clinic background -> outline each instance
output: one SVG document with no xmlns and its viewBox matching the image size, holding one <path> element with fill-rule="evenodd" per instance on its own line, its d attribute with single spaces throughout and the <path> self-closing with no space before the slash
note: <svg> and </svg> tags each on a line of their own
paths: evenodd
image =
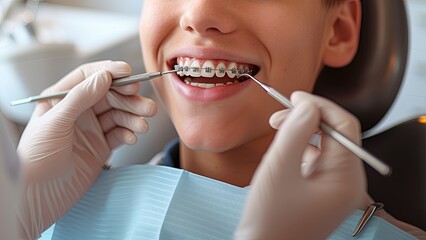
<svg viewBox="0 0 426 240">
<path fill-rule="evenodd" d="M 139 16 L 143 0 L 64 0 L 36 1 L 0 0 L 0 19 L 1 23 L 0 48 L 0 109 L 14 127 L 12 137 L 16 144 L 34 107 L 34 103 L 13 107 L 9 106 L 11 101 L 39 94 L 44 89 L 60 79 L 71 70 L 84 63 L 106 59 L 127 61 L 133 68 L 133 74 L 145 72 L 139 44 L 138 27 Z M 409 24 L 409 56 L 402 86 L 394 104 L 380 123 L 365 133 L 366 137 L 379 133 L 397 124 L 421 115 L 426 115 L 426 0 L 406 0 Z M 146 162 L 162 149 L 165 143 L 178 136 L 160 103 L 156 117 L 148 119 L 150 127 L 149 133 L 139 136 L 137 146 L 123 146 L 113 153 L 111 161 L 114 166 Z M 157 100 L 149 83 L 142 83 L 141 95 Z M 4 11 L 11 4 L 15 6 L 8 12 Z"/>
</svg>

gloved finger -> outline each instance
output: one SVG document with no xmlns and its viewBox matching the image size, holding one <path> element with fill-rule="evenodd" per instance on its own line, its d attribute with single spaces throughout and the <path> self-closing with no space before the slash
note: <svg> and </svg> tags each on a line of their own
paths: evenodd
<svg viewBox="0 0 426 240">
<path fill-rule="evenodd" d="M 284 174 L 297 174 L 300 178 L 302 160 L 303 156 L 312 136 L 315 132 L 319 123 L 319 112 L 315 105 L 308 101 L 304 101 L 296 106 L 287 117 L 279 129 L 269 149 L 264 158 L 274 162 L 270 163 L 274 172 L 276 171 L 278 175 L 283 175 L 282 171 L 287 172 Z"/>
<path fill-rule="evenodd" d="M 312 144 L 308 144 L 305 150 L 305 152 L 302 159 L 301 170 L 301 175 L 306 178 L 310 176 L 313 173 L 317 166 L 319 161 L 318 161 L 321 155 L 321 151 L 316 147 L 311 145 Z"/>
<path fill-rule="evenodd" d="M 117 86 L 112 86 L 111 90 L 112 89 L 119 93 L 123 95 L 133 95 L 138 94 L 140 90 L 141 84 L 139 81 L 138 83 L 126 84 L 127 85 Z"/>
<path fill-rule="evenodd" d="M 71 88 L 77 83 L 82 80 L 86 78 L 95 72 L 102 70 L 105 70 L 110 73 L 113 80 L 124 77 L 130 76 L 132 72 L 131 66 L 125 62 L 119 61 L 115 61 L 105 60 L 107 61 L 102 61 L 85 64 L 81 66 L 74 71 L 68 76 L 64 78 L 64 81 L 67 81 L 67 83 L 71 84 Z M 134 84 L 129 84 L 121 86 L 112 87 L 114 90 L 124 95 L 133 95 L 137 93 L 140 89 L 140 83 L 132 83 Z M 66 87 L 66 84 L 60 86 Z"/>
<path fill-rule="evenodd" d="M 275 114 L 272 114 L 269 120 L 269 124 L 270 124 L 272 128 L 276 129 L 280 128 L 279 127 L 288 115 L 289 114 L 291 110 L 289 109 L 285 109 L 274 113 Z"/>
<path fill-rule="evenodd" d="M 63 78 L 51 87 L 47 89 L 44 93 L 48 93 L 57 92 L 63 91 L 71 89 L 78 84 L 93 74 L 102 70 L 107 71 L 111 75 L 112 79 L 114 79 L 129 76 L 132 71 L 131 67 L 127 63 L 119 61 L 111 61 L 103 61 L 85 64 L 77 68 Z"/>
<path fill-rule="evenodd" d="M 318 106 L 321 113 L 321 119 L 335 129 L 356 143 L 360 143 L 360 128 L 358 120 L 354 116 L 330 101 L 323 98 L 311 95 L 306 93 L 299 92 L 292 95 L 291 99 L 295 105 L 306 100 L 310 100 Z M 321 161 L 308 167 L 312 168 L 307 172 L 320 171 L 329 171 L 333 169 L 340 169 L 334 177 L 338 177 L 340 173 L 344 173 L 343 169 L 360 169 L 362 164 L 357 157 L 330 136 L 324 133 L 322 134 L 320 147 L 321 151 Z"/>
<path fill-rule="evenodd" d="M 153 100 L 137 95 L 125 96 L 118 93 L 114 91 L 109 91 L 106 96 L 106 98 L 102 99 L 94 108 L 95 113 L 98 115 L 102 114 L 112 109 L 117 109 L 123 111 L 132 113 L 136 115 L 149 117 L 155 115 L 157 110 L 157 105 Z"/>
<path fill-rule="evenodd" d="M 74 70 L 56 83 L 43 91 L 40 95 L 46 95 L 69 90 L 94 73 L 101 70 L 105 70 L 109 72 L 113 78 L 118 78 L 127 76 L 131 74 L 131 68 L 128 64 L 123 62 L 105 61 L 101 61 L 99 62 L 95 62 L 82 65 Z M 61 100 L 57 98 L 44 101 L 39 101 L 33 113 L 33 117 L 37 117 L 42 115 L 46 112 L 53 106 L 57 104 Z"/>
<path fill-rule="evenodd" d="M 70 89 L 80 82 L 87 78 L 89 76 L 98 71 L 104 70 L 110 73 L 112 79 L 115 79 L 129 76 L 132 71 L 131 67 L 127 63 L 118 61 L 119 62 L 109 61 L 103 61 L 99 62 L 89 63 L 81 66 L 62 79 L 56 84 L 42 93 L 44 94 L 62 91 Z M 132 95 L 137 94 L 140 89 L 140 83 L 134 83 L 121 86 L 111 87 L 116 91 L 124 95 Z"/>
<path fill-rule="evenodd" d="M 80 83 L 72 89 L 70 91 L 64 99 L 54 106 L 49 112 L 62 112 L 62 114 L 56 114 L 67 124 L 76 120 L 80 114 L 98 102 L 106 93 L 110 89 L 111 79 L 110 74 L 105 71 L 101 71 L 95 73 L 89 77 L 84 81 Z"/>
<path fill-rule="evenodd" d="M 301 169 L 301 173 L 303 177 L 307 177 L 311 175 L 316 166 L 317 160 L 320 154 L 319 150 L 316 146 L 312 145 L 312 141 L 311 139 L 311 143 L 306 146 L 306 149 L 304 155 L 302 159 Z M 285 119 L 290 114 L 291 110 L 289 109 L 285 109 L 274 113 L 270 118 L 269 122 L 271 126 L 275 129 L 279 129 L 280 126 Z"/>
<path fill-rule="evenodd" d="M 111 149 L 115 148 L 123 144 L 127 144 L 131 145 L 136 143 L 137 142 L 137 138 L 135 134 L 131 131 L 127 129 L 123 128 L 114 128 L 114 129 L 107 133 L 106 136 L 107 141 Z"/>
<path fill-rule="evenodd" d="M 296 105 L 299 101 L 309 100 L 315 103 L 319 108 L 321 112 L 321 117 L 322 121 L 326 123 L 356 143 L 360 143 L 360 134 L 361 130 L 359 120 L 353 115 L 335 103 L 327 99 L 304 92 L 294 92 L 291 97 L 291 101 Z"/>
<path fill-rule="evenodd" d="M 301 159 L 305 153 L 305 149 L 317 127 L 319 122 L 319 112 L 315 105 L 309 101 L 305 101 L 294 108 L 279 128 L 272 143 L 267 152 L 264 156 L 260 165 L 256 171 L 252 181 L 252 188 L 247 200 L 244 214 L 238 228 L 238 234 L 243 239 L 250 236 L 254 233 L 262 232 L 262 229 L 269 229 L 283 219 L 287 214 L 293 216 L 291 213 L 276 210 L 286 205 L 298 198 L 305 200 L 304 196 L 308 193 L 305 188 L 300 188 L 300 183 L 306 183 L 301 175 Z M 256 239 L 263 239 L 259 236 L 255 236 Z M 290 196 L 287 194 L 291 192 Z"/>
<path fill-rule="evenodd" d="M 105 113 L 98 117 L 99 121 L 104 132 L 108 132 L 117 126 L 121 127 L 126 128 L 136 133 L 143 133 L 147 132 L 149 127 L 147 122 L 144 118 L 130 113 L 117 110 L 112 110 Z"/>
</svg>

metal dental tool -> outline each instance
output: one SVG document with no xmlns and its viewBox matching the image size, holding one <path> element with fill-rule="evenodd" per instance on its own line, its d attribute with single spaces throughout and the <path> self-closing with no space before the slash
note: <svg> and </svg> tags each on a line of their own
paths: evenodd
<svg viewBox="0 0 426 240">
<path fill-rule="evenodd" d="M 391 174 L 391 168 L 380 160 L 368 152 L 363 148 L 359 146 L 328 125 L 322 122 L 320 125 L 321 130 L 332 137 L 341 144 L 376 170 L 381 174 L 386 176 Z M 239 77 L 247 77 L 253 80 L 259 85 L 271 96 L 279 102 L 289 109 L 293 109 L 293 106 L 289 100 L 279 92 L 270 86 L 266 84 L 261 82 L 254 77 L 248 74 L 244 73 L 237 76 Z"/>
<path fill-rule="evenodd" d="M 155 78 L 160 77 L 167 74 L 174 73 L 178 72 L 180 70 L 175 68 L 176 69 L 168 71 L 160 72 L 146 73 L 117 79 L 113 80 L 112 85 L 113 86 L 120 86 L 124 85 L 138 82 L 151 80 Z M 35 96 L 30 97 L 23 99 L 17 100 L 10 103 L 13 106 L 24 104 L 40 100 L 48 99 L 53 98 L 57 98 L 66 96 L 69 91 L 65 91 L 61 92 L 55 93 L 54 94 Z"/>
</svg>

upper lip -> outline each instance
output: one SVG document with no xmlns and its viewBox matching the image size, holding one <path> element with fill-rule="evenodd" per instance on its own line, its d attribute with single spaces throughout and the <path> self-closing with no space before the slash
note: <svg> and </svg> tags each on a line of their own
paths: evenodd
<svg viewBox="0 0 426 240">
<path fill-rule="evenodd" d="M 241 56 L 241 53 L 237 54 L 225 51 L 212 48 L 196 47 L 188 47 L 186 48 L 182 48 L 172 52 L 167 58 L 167 63 L 169 67 L 174 68 L 173 64 L 175 64 L 178 57 L 186 57 L 202 59 L 213 60 L 223 60 L 232 62 L 248 64 L 255 65 L 260 67 L 259 63 L 254 60 L 247 57 Z"/>
</svg>

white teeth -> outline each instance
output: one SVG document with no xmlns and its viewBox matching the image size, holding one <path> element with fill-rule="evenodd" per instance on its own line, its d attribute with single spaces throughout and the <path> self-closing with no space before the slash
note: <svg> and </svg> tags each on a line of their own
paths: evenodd
<svg viewBox="0 0 426 240">
<path fill-rule="evenodd" d="M 184 62 L 182 58 L 178 58 L 178 63 L 177 61 L 178 65 L 179 66 L 183 66 L 184 64 Z M 179 71 L 177 74 L 182 77 L 185 75 L 183 71 Z"/>
<path fill-rule="evenodd" d="M 249 70 L 248 66 L 241 66 L 241 69 L 247 72 L 249 72 Z"/>
<path fill-rule="evenodd" d="M 193 60 L 190 66 L 191 70 L 190 68 L 190 76 L 195 77 L 201 77 L 201 69 L 200 62 L 197 60 Z"/>
<path fill-rule="evenodd" d="M 227 68 L 228 69 L 227 74 L 229 78 L 234 78 L 236 76 L 237 72 L 237 64 L 233 62 L 234 63 L 230 63 Z"/>
<path fill-rule="evenodd" d="M 249 64 L 239 64 L 235 62 L 225 61 L 209 60 L 205 60 L 193 58 L 185 57 L 178 57 L 176 63 L 175 67 L 179 70 L 177 73 L 181 78 L 188 77 L 198 78 L 200 77 L 207 78 L 211 78 L 215 77 L 220 78 L 227 77 L 231 79 L 237 79 L 237 76 L 242 73 L 247 72 L 247 73 L 251 72 Z M 234 81 L 230 82 L 234 84 Z M 207 87 L 211 87 L 210 85 Z"/>
<path fill-rule="evenodd" d="M 187 58 L 183 66 L 184 68 L 183 67 L 183 72 L 185 76 L 190 76 L 190 70 L 189 72 L 190 66 L 190 62 Z"/>
<path fill-rule="evenodd" d="M 184 81 L 186 84 L 190 84 L 192 80 L 192 78 L 188 77 L 187 76 L 184 80 Z"/>
<path fill-rule="evenodd" d="M 215 74 L 214 65 L 212 61 L 205 61 L 202 68 L 201 75 L 203 77 L 210 78 L 214 77 Z"/>
<path fill-rule="evenodd" d="M 220 78 L 224 77 L 226 73 L 226 67 L 224 63 L 222 62 L 218 64 L 216 68 L 216 76 Z"/>
<path fill-rule="evenodd" d="M 238 79 L 233 82 L 221 83 L 206 83 L 192 82 L 193 79 L 190 77 L 186 77 L 184 80 L 184 82 L 188 85 L 190 85 L 196 87 L 203 88 L 207 89 L 217 87 L 228 85 L 231 85 L 239 83 Z"/>
</svg>

